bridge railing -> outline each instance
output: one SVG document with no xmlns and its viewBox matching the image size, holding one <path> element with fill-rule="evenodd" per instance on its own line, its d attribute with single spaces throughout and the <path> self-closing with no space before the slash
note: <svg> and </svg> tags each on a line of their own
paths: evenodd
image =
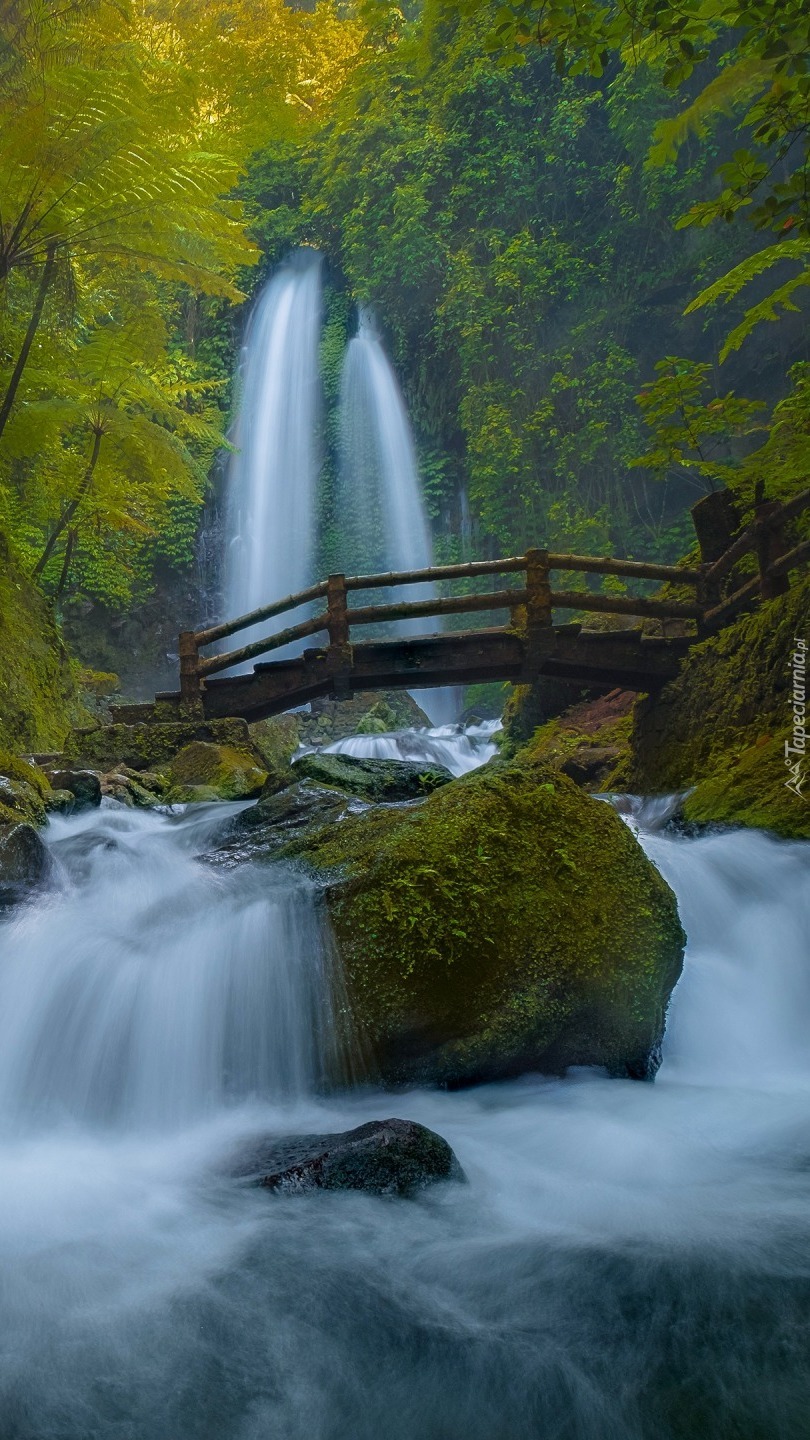
<svg viewBox="0 0 810 1440">
<path fill-rule="evenodd" d="M 810 559 L 810 540 L 788 547 L 785 526 L 810 506 L 810 488 L 786 504 L 766 500 L 757 503 L 753 520 L 718 560 L 693 567 L 676 566 L 613 558 L 551 552 L 534 547 L 521 556 L 359 576 L 334 575 L 308 588 L 226 622 L 180 635 L 181 696 L 184 701 L 195 701 L 206 678 L 271 653 L 283 647 L 325 632 L 330 649 L 340 652 L 350 646 L 352 628 L 388 622 L 507 610 L 526 632 L 530 652 L 533 638 L 551 626 L 553 610 L 571 610 L 695 622 L 702 634 L 727 622 L 757 594 L 768 599 L 788 588 L 790 572 Z M 350 592 L 502 576 L 522 576 L 517 586 L 484 592 L 352 607 L 349 603 Z M 554 571 L 655 581 L 694 589 L 693 601 L 552 589 L 551 575 Z M 312 617 L 228 652 L 202 656 L 201 649 L 321 599 L 326 606 Z M 757 556 L 757 573 L 729 596 L 721 597 L 722 586 L 741 559 L 751 552 Z"/>
</svg>

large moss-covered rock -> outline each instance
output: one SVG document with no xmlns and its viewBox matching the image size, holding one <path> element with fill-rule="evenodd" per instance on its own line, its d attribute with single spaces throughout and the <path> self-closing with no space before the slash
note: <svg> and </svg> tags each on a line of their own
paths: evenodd
<svg viewBox="0 0 810 1440">
<path fill-rule="evenodd" d="M 456 1084 L 532 1070 L 557 1073 L 571 1065 L 604 1065 L 613 1073 L 645 1077 L 654 1071 L 668 998 L 680 971 L 684 939 L 673 895 L 629 830 L 609 806 L 586 795 L 567 778 L 531 764 L 489 766 L 439 789 L 419 807 L 378 809 L 345 816 L 339 824 L 294 836 L 280 853 L 298 856 L 328 881 L 327 902 L 344 965 L 350 1001 L 374 1051 L 383 1080 L 396 1083 L 433 1082 Z"/>
<path fill-rule="evenodd" d="M 167 799 L 173 802 L 201 800 L 236 800 L 259 796 L 267 778 L 266 772 L 258 767 L 252 754 L 226 745 L 217 745 L 195 740 L 173 757 L 167 773 L 170 783 Z"/>
<path fill-rule="evenodd" d="M 415 762 L 359 757 L 349 755 L 314 752 L 303 756 L 294 763 L 294 774 L 328 787 L 340 789 L 369 801 L 391 803 L 422 798 L 453 779 L 451 772 L 440 766 L 423 765 Z"/>
</svg>

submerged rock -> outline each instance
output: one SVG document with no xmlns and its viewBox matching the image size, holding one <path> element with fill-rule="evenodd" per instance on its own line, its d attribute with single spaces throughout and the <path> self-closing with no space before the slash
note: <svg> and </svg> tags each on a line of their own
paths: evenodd
<svg viewBox="0 0 810 1440">
<path fill-rule="evenodd" d="M 371 1122 L 343 1133 L 286 1137 L 261 1143 L 240 1161 L 236 1174 L 268 1189 L 285 1194 L 296 1194 L 319 1190 L 362 1190 L 373 1194 L 408 1196 L 429 1185 L 441 1181 L 465 1181 L 465 1176 L 451 1147 L 440 1135 L 415 1122 L 395 1118 Z"/>
<path fill-rule="evenodd" d="M 345 816 L 341 824 L 291 837 L 278 854 L 299 857 L 325 879 L 327 904 L 344 965 L 349 1000 L 385 1082 L 457 1085 L 530 1071 L 558 1073 L 573 1065 L 605 1066 L 612 1074 L 648 1078 L 656 1068 L 668 999 L 681 970 L 684 939 L 673 894 L 625 824 L 606 803 L 592 799 L 563 775 L 527 762 L 480 770 L 442 787 L 417 808 L 381 808 Z"/>
<path fill-rule="evenodd" d="M 0 907 L 17 903 L 47 883 L 52 873 L 53 863 L 50 854 L 34 827 L 27 823 L 0 824 Z"/>
<path fill-rule="evenodd" d="M 378 759 L 317 752 L 304 755 L 294 763 L 294 775 L 308 778 L 321 785 L 339 789 L 372 802 L 385 802 L 392 803 L 423 798 L 454 778 L 444 767 L 400 760 Z"/>
</svg>

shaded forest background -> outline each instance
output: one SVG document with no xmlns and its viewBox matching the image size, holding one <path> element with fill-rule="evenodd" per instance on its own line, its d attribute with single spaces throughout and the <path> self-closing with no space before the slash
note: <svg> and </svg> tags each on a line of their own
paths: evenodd
<svg viewBox="0 0 810 1440">
<path fill-rule="evenodd" d="M 373 304 L 410 408 L 439 557 L 516 552 L 535 542 L 561 549 L 676 559 L 693 544 L 688 509 L 707 489 L 730 483 L 745 508 L 760 477 L 775 496 L 807 484 L 810 414 L 806 310 L 810 22 L 799 2 L 722 8 L 696 0 L 655 6 L 463 3 L 286 5 L 280 0 L 131 0 L 20 0 L 5 8 L 0 41 L 0 527 L 6 551 L 55 606 L 72 644 L 89 664 L 127 672 L 127 657 L 165 653 L 181 625 L 216 607 L 216 571 L 237 365 L 252 295 L 293 246 L 312 243 L 326 255 L 321 568 L 335 563 L 343 520 L 332 507 L 339 369 L 359 302 Z"/>
</svg>

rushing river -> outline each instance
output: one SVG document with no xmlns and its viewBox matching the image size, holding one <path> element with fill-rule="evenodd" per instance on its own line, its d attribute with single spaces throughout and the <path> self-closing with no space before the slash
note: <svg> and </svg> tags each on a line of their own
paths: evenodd
<svg viewBox="0 0 810 1440">
<path fill-rule="evenodd" d="M 685 972 L 672 1001 L 662 1069 L 654 1086 L 579 1072 L 559 1082 L 535 1077 L 455 1094 L 354 1092 L 316 1099 L 320 1074 L 347 1038 L 333 1036 L 329 1008 L 340 1010 L 340 980 L 312 892 L 282 869 L 220 868 L 200 862 L 227 810 L 212 806 L 174 817 L 110 808 L 49 825 L 59 884 L 48 896 L 0 921 L 0 1440 L 473 1440 L 799 1440 L 810 1431 L 810 848 L 750 832 L 681 839 L 660 829 L 660 809 L 640 806 L 631 818 L 653 860 L 677 892 L 689 940 Z M 264 1132 L 337 1130 L 391 1114 L 422 1120 L 450 1139 L 470 1180 L 405 1201 L 353 1194 L 274 1198 L 228 1178 L 227 1160 L 242 1139 Z M 486 735 L 457 743 L 487 748 Z"/>
</svg>

